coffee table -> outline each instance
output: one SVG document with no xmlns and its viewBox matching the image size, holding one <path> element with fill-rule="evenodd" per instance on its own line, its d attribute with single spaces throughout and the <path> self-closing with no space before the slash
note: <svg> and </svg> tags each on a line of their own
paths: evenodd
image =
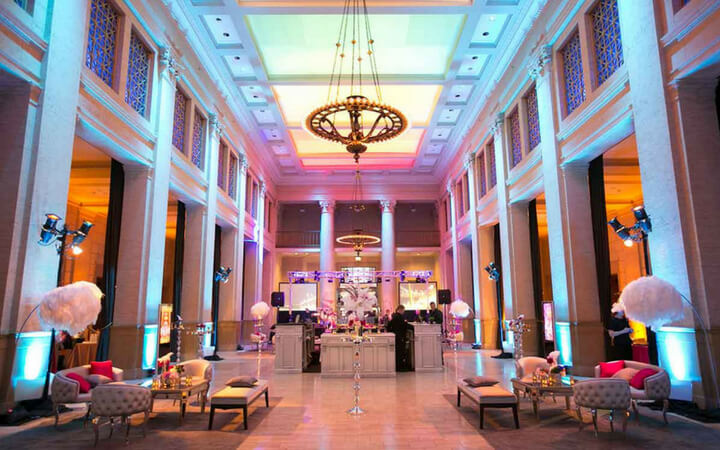
<svg viewBox="0 0 720 450">
<path fill-rule="evenodd" d="M 179 401 L 179 422 L 182 425 L 188 401 L 190 397 L 196 394 L 201 394 L 201 414 L 204 414 L 209 384 L 208 380 L 193 380 L 193 384 L 166 388 L 161 388 L 151 389 L 153 403 L 151 403 L 150 410 L 152 411 L 155 398 L 164 399 L 171 399 Z"/>
<path fill-rule="evenodd" d="M 526 393 L 532 401 L 535 418 L 539 420 L 538 401 L 543 397 L 548 394 L 555 396 L 561 396 L 565 397 L 566 409 L 570 409 L 570 399 L 573 395 L 573 390 L 571 385 L 565 384 L 548 385 L 544 386 L 538 382 L 524 381 L 514 377 L 511 381 L 515 395 L 519 397 L 519 393 L 522 392 Z"/>
</svg>

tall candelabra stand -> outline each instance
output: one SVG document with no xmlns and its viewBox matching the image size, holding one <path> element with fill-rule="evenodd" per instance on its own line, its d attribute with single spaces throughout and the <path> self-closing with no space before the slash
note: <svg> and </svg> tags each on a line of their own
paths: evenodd
<svg viewBox="0 0 720 450">
<path fill-rule="evenodd" d="M 183 319 L 178 315 L 176 320 L 172 327 L 176 330 L 175 334 L 176 338 L 176 352 L 175 361 L 180 362 L 182 353 L 181 352 L 182 334 L 185 329 L 183 323 Z"/>
<path fill-rule="evenodd" d="M 515 319 L 509 321 L 508 325 L 508 329 L 513 332 L 514 353 L 514 358 L 518 360 L 523 357 L 523 334 L 531 329 L 525 322 L 524 324 L 524 315 L 522 314 Z"/>
<path fill-rule="evenodd" d="M 259 362 L 262 354 L 262 345 L 264 341 L 264 336 L 262 332 L 263 326 L 264 326 L 263 319 L 257 317 L 254 322 L 255 334 L 257 337 L 257 358 Z"/>
<path fill-rule="evenodd" d="M 192 333 L 196 335 L 198 340 L 197 359 L 204 359 L 204 336 L 210 332 L 207 329 L 204 324 L 198 324 L 195 331 Z"/>
<path fill-rule="evenodd" d="M 363 343 L 372 341 L 370 337 L 361 335 L 360 326 L 358 322 L 355 326 L 355 330 L 350 337 L 343 338 L 343 342 L 351 342 L 353 345 L 353 360 L 354 380 L 353 384 L 354 396 L 354 406 L 347 411 L 347 413 L 354 416 L 358 416 L 363 414 L 366 412 L 359 406 L 360 396 L 359 398 L 360 386 L 360 381 L 361 377 L 360 373 L 361 365 L 361 347 Z"/>
<path fill-rule="evenodd" d="M 462 319 L 459 318 L 453 315 L 453 323 L 454 327 L 452 345 L 454 353 L 455 352 L 457 352 L 458 348 L 458 334 L 460 333 L 461 329 Z"/>
</svg>

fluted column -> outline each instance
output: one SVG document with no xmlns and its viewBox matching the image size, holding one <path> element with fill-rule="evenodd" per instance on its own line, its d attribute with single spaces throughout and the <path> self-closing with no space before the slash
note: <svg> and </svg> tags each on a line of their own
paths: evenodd
<svg viewBox="0 0 720 450">
<path fill-rule="evenodd" d="M 122 246 L 118 255 L 117 288 L 113 324 L 110 330 L 109 357 L 126 370 L 128 377 L 138 375 L 142 366 L 145 349 L 155 349 L 153 345 L 144 346 L 144 332 L 146 326 L 156 326 L 158 319 L 158 308 L 161 301 L 165 250 L 167 213 L 172 145 L 172 122 L 177 69 L 174 59 L 169 50 L 164 49 L 160 58 L 157 102 L 157 138 L 153 160 L 150 167 L 142 165 L 126 164 L 125 169 L 122 222 L 120 240 Z M 155 355 L 147 354 L 145 364 L 154 362 Z"/>
<path fill-rule="evenodd" d="M 450 225 L 452 249 L 452 294 L 455 298 L 459 298 L 460 296 L 459 253 L 457 231 L 456 227 L 457 221 L 456 207 L 455 203 L 456 199 L 455 194 L 455 185 L 449 181 L 446 187 L 448 194 L 448 201 L 450 205 Z"/>
<path fill-rule="evenodd" d="M 508 162 L 509 152 L 509 138 L 505 132 L 505 118 L 503 114 L 499 114 L 493 127 L 497 178 L 497 186 L 498 218 L 500 233 L 501 257 L 501 264 L 500 268 L 504 299 L 505 319 L 511 319 L 523 313 L 528 323 L 534 323 L 536 316 L 534 305 L 531 262 L 528 207 L 527 203 L 511 203 L 509 188 L 507 184 L 508 175 L 510 170 Z M 532 355 L 538 353 L 536 336 L 539 331 L 536 325 L 523 335 L 524 350 L 525 354 Z"/>
<path fill-rule="evenodd" d="M 320 227 L 320 271 L 335 271 L 335 241 L 334 222 L 335 200 L 321 200 L 319 203 L 321 208 Z M 323 308 L 329 308 L 334 310 L 336 301 L 336 291 L 335 280 L 331 284 L 325 280 L 320 280 L 320 303 Z"/>
<path fill-rule="evenodd" d="M 476 153 L 470 153 L 466 155 L 465 167 L 468 177 L 469 213 L 470 217 L 471 252 L 472 268 L 471 275 L 473 278 L 472 282 L 473 290 L 473 298 L 465 300 L 472 305 L 474 312 L 474 343 L 481 344 L 481 320 L 482 316 L 481 299 L 481 283 L 479 279 L 483 272 L 481 268 L 477 211 L 477 203 L 478 199 L 477 192 L 476 168 L 475 163 L 476 157 Z"/>
<path fill-rule="evenodd" d="M 391 271 L 395 270 L 396 245 L 395 244 L 394 213 L 396 202 L 394 200 L 380 200 L 381 214 L 381 271 Z M 381 297 L 382 307 L 382 311 L 389 309 L 393 312 L 398 302 L 397 295 L 397 280 L 394 278 L 386 279 L 382 281 Z"/>
</svg>

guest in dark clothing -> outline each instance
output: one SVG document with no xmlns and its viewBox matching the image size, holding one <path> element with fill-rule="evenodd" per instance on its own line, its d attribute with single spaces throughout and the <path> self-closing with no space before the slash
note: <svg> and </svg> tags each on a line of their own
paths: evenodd
<svg viewBox="0 0 720 450">
<path fill-rule="evenodd" d="M 409 357 L 407 345 L 407 337 L 408 325 L 403 316 L 405 309 L 403 305 L 399 305 L 392 317 L 387 326 L 387 331 L 395 334 L 395 339 L 396 371 L 408 371 L 412 369 L 409 366 Z"/>
<path fill-rule="evenodd" d="M 610 355 L 613 360 L 632 360 L 632 341 L 630 337 L 633 332 L 628 320 L 625 316 L 623 309 L 615 307 L 613 310 L 613 314 L 608 327 L 608 333 L 611 339 L 611 348 Z"/>
<path fill-rule="evenodd" d="M 432 324 L 443 324 L 443 315 L 441 311 L 436 306 L 435 302 L 430 302 L 430 309 L 428 313 L 428 322 Z"/>
</svg>

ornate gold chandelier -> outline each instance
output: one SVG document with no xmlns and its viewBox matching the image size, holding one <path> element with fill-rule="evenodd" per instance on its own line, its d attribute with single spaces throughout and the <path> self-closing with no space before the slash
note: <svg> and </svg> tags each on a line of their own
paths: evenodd
<svg viewBox="0 0 720 450">
<path fill-rule="evenodd" d="M 408 124 L 406 117 L 394 107 L 383 104 L 382 96 L 375 58 L 375 42 L 372 37 L 367 9 L 366 0 L 345 0 L 341 22 L 337 40 L 326 104 L 314 110 L 306 119 L 306 128 L 318 137 L 343 144 L 357 162 L 361 153 L 365 152 L 367 144 L 385 141 L 398 136 L 407 128 Z M 363 62 L 369 65 L 372 84 L 376 100 L 371 100 L 363 94 Z M 343 99 L 340 94 L 341 88 L 349 76 L 349 94 Z M 348 58 L 350 62 L 350 73 L 343 72 L 345 62 Z"/>
</svg>

